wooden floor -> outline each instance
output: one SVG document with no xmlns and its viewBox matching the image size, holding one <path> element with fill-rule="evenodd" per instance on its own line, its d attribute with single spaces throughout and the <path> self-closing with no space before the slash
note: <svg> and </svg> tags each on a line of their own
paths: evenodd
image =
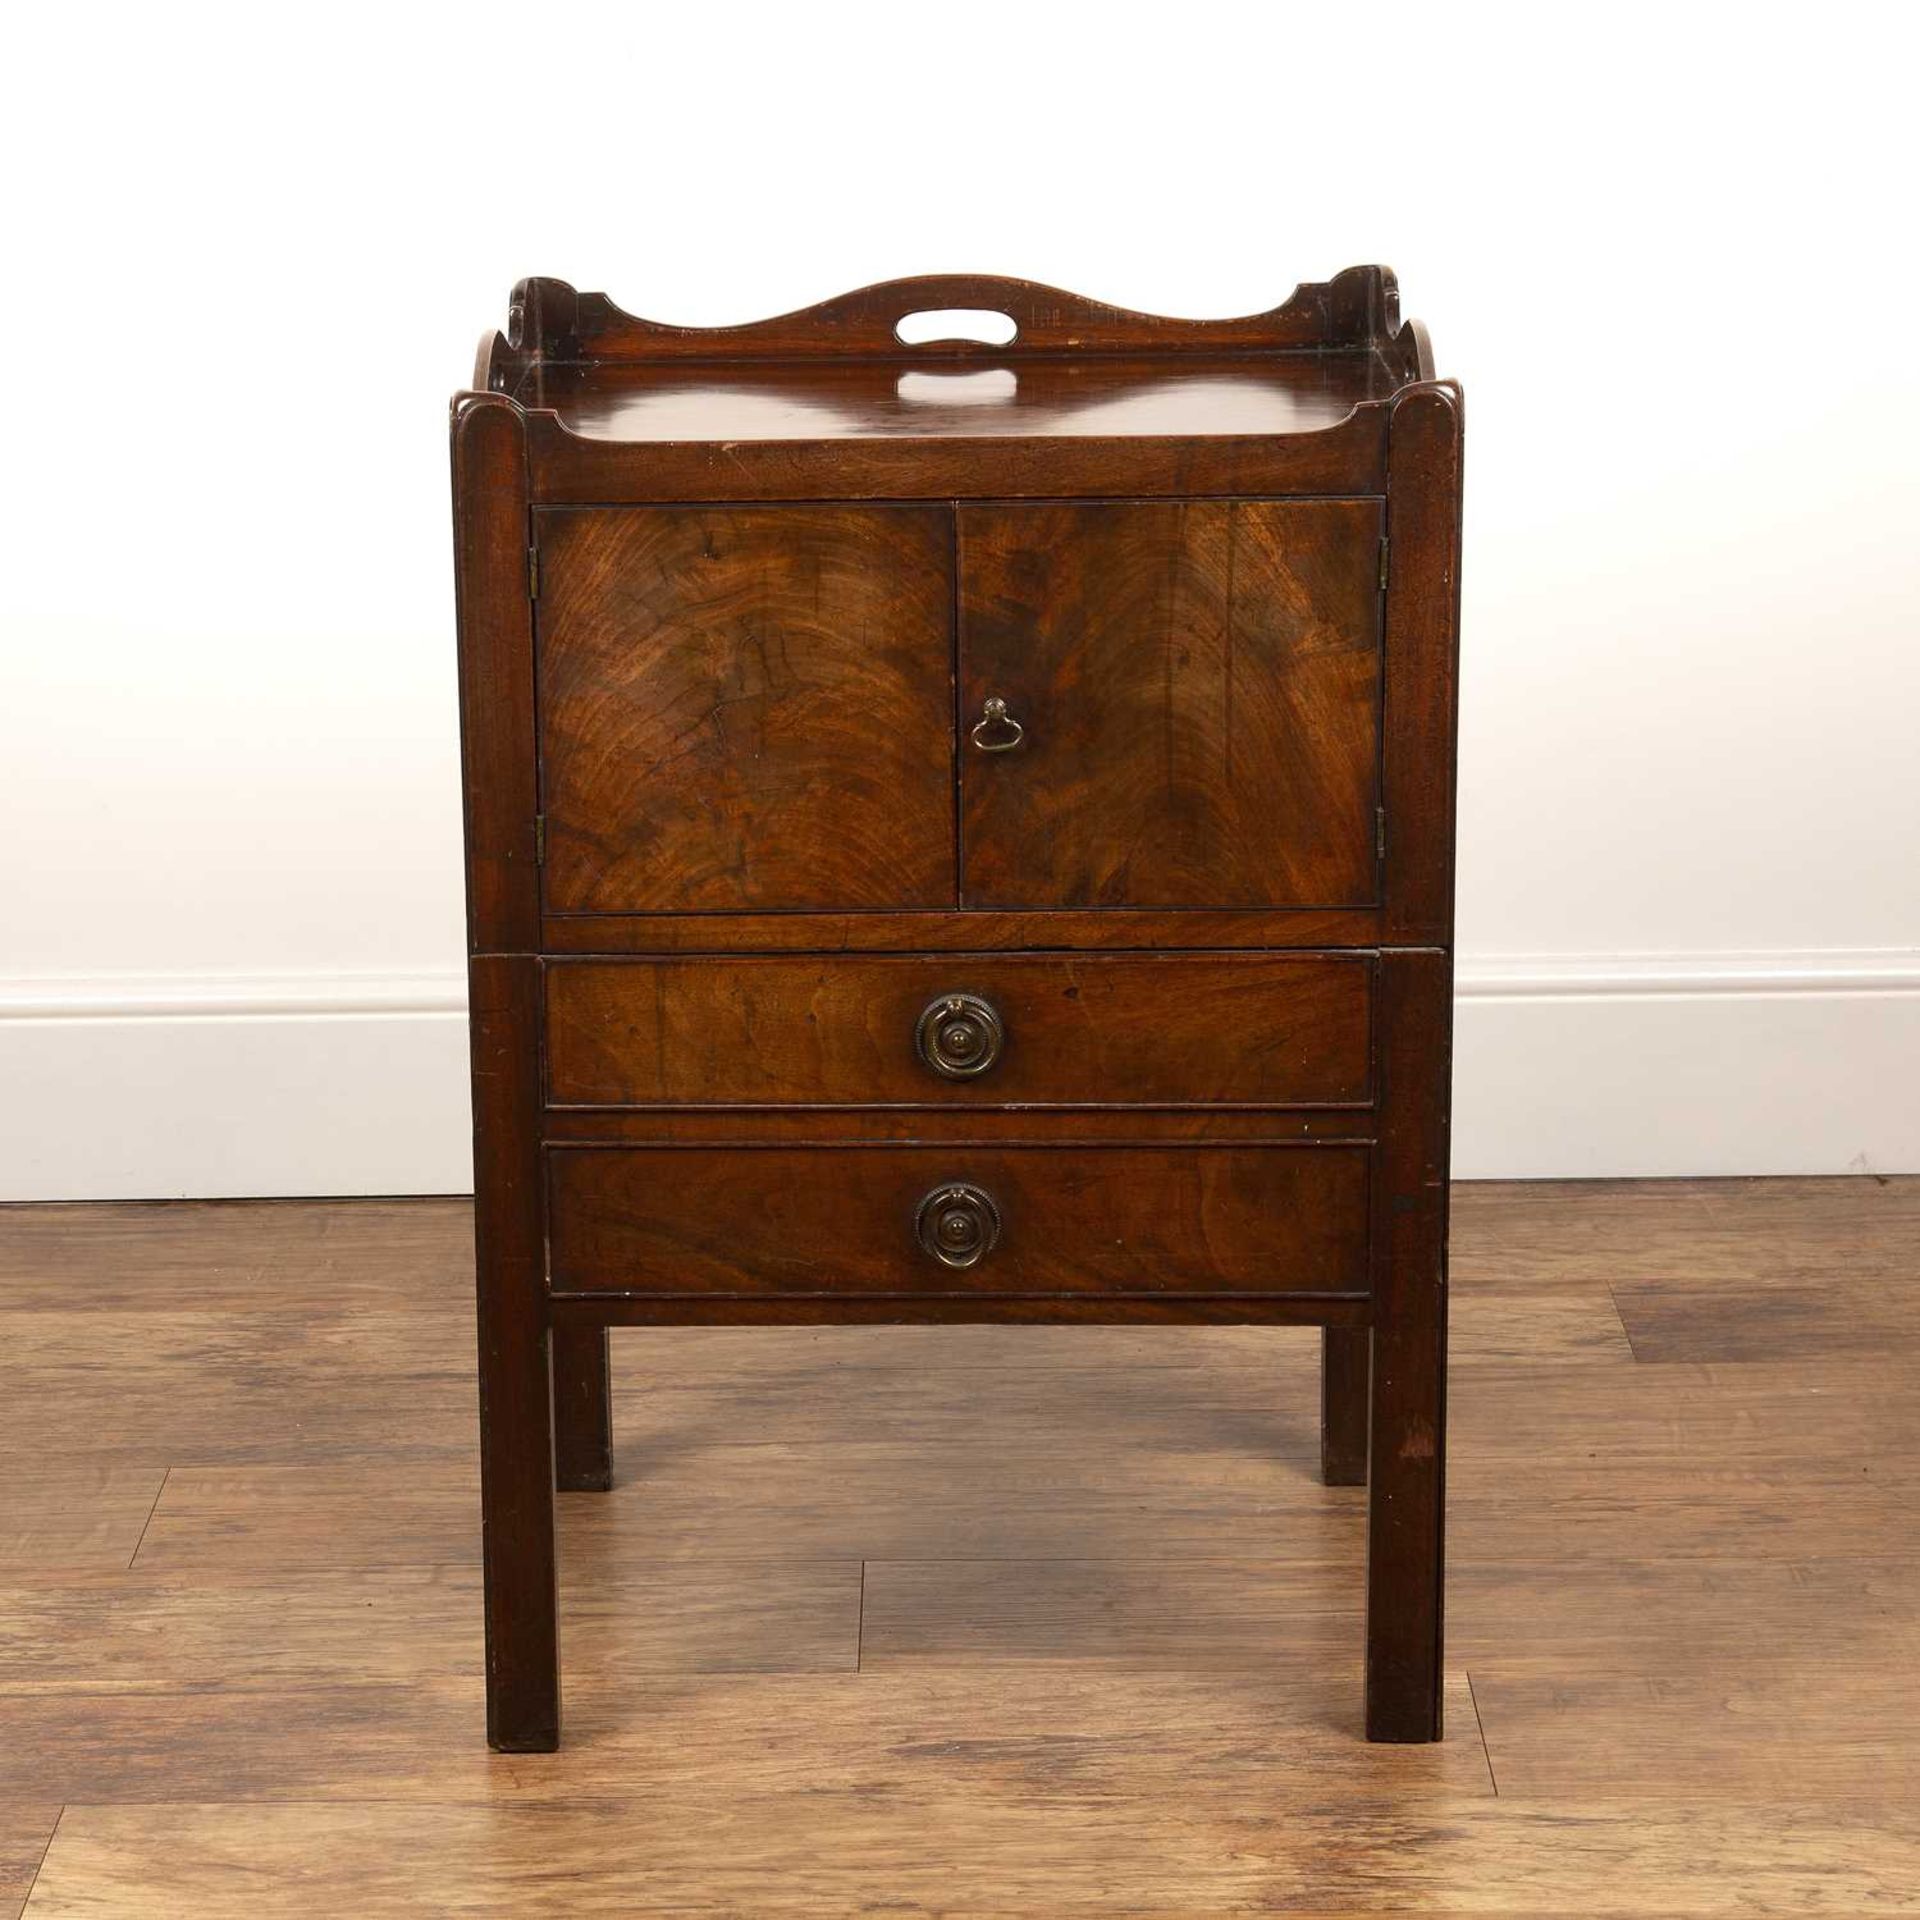
<svg viewBox="0 0 1920 1920">
<path fill-rule="evenodd" d="M 1314 1336 L 1250 1331 L 999 1329 L 620 1333 L 616 1491 L 562 1498 L 567 1745 L 557 1756 L 493 1757 L 482 1743 L 468 1207 L 458 1202 L 64 1206 L 0 1211 L 0 1914 L 200 1917 L 824 1912 L 1813 1913 L 1920 1911 L 1920 1179 L 1462 1188 L 1456 1211 L 1447 1741 L 1437 1748 L 1370 1748 L 1358 1737 L 1362 1493 L 1317 1484 Z"/>
</svg>

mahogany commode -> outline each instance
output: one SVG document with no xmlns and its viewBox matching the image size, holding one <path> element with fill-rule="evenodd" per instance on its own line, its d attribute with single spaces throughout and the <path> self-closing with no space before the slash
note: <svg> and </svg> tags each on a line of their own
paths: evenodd
<svg viewBox="0 0 1920 1920">
<path fill-rule="evenodd" d="M 489 1737 L 501 1749 L 551 1749 L 560 1733 L 553 1490 L 610 1484 L 609 1325 L 999 1322 L 1321 1325 L 1324 1478 L 1369 1487 L 1365 1730 L 1376 1740 L 1440 1735 L 1446 1205 L 1461 405 L 1384 268 L 1363 267 L 1244 320 L 1189 322 L 1131 313 L 1020 281 L 968 275 L 893 282 L 744 328 L 684 329 L 643 321 L 552 279 L 523 281 L 452 414 L 468 874 Z M 1009 316 L 1014 338 L 902 344 L 905 316 L 960 308 Z"/>
</svg>

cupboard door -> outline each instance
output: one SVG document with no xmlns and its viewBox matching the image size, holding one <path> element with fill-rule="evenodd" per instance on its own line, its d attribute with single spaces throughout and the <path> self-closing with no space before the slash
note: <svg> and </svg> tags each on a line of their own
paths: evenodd
<svg viewBox="0 0 1920 1920">
<path fill-rule="evenodd" d="M 560 913 L 689 912 L 948 906 L 954 903 L 950 518 L 944 507 L 542 509 L 538 516 L 539 595 L 536 603 L 547 910 Z"/>
<path fill-rule="evenodd" d="M 1013 908 L 1355 906 L 1375 901 L 1382 505 L 1370 499 L 965 506 L 960 509 L 962 884 L 964 904 Z"/>
</svg>

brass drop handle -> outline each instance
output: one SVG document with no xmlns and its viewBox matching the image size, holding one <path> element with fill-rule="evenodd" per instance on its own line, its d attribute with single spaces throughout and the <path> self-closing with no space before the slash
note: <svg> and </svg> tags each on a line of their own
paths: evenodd
<svg viewBox="0 0 1920 1920">
<path fill-rule="evenodd" d="M 916 1050 L 922 1062 L 939 1076 L 959 1081 L 985 1074 L 1000 1059 L 1006 1032 L 997 1010 L 985 999 L 970 993 L 949 993 L 930 1002 L 919 1017 L 915 1033 Z"/>
<path fill-rule="evenodd" d="M 990 1194 L 970 1183 L 954 1183 L 936 1188 L 923 1198 L 916 1213 L 916 1234 L 921 1248 L 947 1268 L 963 1270 L 973 1267 L 997 1244 L 1001 1229 L 1001 1214 Z"/>
<path fill-rule="evenodd" d="M 1009 715 L 1006 701 L 999 697 L 988 697 L 984 703 L 982 717 L 971 730 L 970 737 L 976 749 L 983 752 L 1006 752 L 1018 747 L 1023 739 L 1025 730 L 1021 723 Z"/>
</svg>

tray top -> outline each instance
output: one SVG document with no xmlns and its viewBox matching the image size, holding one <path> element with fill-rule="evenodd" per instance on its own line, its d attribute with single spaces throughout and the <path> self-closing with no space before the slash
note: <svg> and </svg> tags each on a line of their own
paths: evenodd
<svg viewBox="0 0 1920 1920">
<path fill-rule="evenodd" d="M 1279 308 L 1233 320 L 1184 320 L 1137 313 L 1023 281 L 987 276 L 932 276 L 880 284 L 774 319 L 731 328 L 686 328 L 635 318 L 598 295 L 552 280 L 526 280 L 514 291 L 507 332 L 483 339 L 474 387 L 553 414 L 562 430 L 592 441 L 654 445 L 883 439 L 1167 438 L 1304 435 L 1336 425 L 1355 409 L 1434 376 L 1429 347 L 1418 323 L 1400 321 L 1395 279 L 1384 267 L 1362 267 L 1298 288 Z M 908 344 L 899 327 L 908 316 L 957 308 L 990 310 L 1012 324 L 1004 345 L 961 337 Z"/>
<path fill-rule="evenodd" d="M 527 406 L 551 409 L 567 430 L 590 438 L 623 442 L 809 440 L 853 437 L 1168 436 L 1301 433 L 1336 424 L 1361 402 L 1390 396 L 1402 383 L 1375 355 L 1356 352 L 1278 356 L 1049 359 L 1010 364 L 887 364 L 870 362 L 602 363 L 531 369 L 513 396 Z"/>
</svg>

